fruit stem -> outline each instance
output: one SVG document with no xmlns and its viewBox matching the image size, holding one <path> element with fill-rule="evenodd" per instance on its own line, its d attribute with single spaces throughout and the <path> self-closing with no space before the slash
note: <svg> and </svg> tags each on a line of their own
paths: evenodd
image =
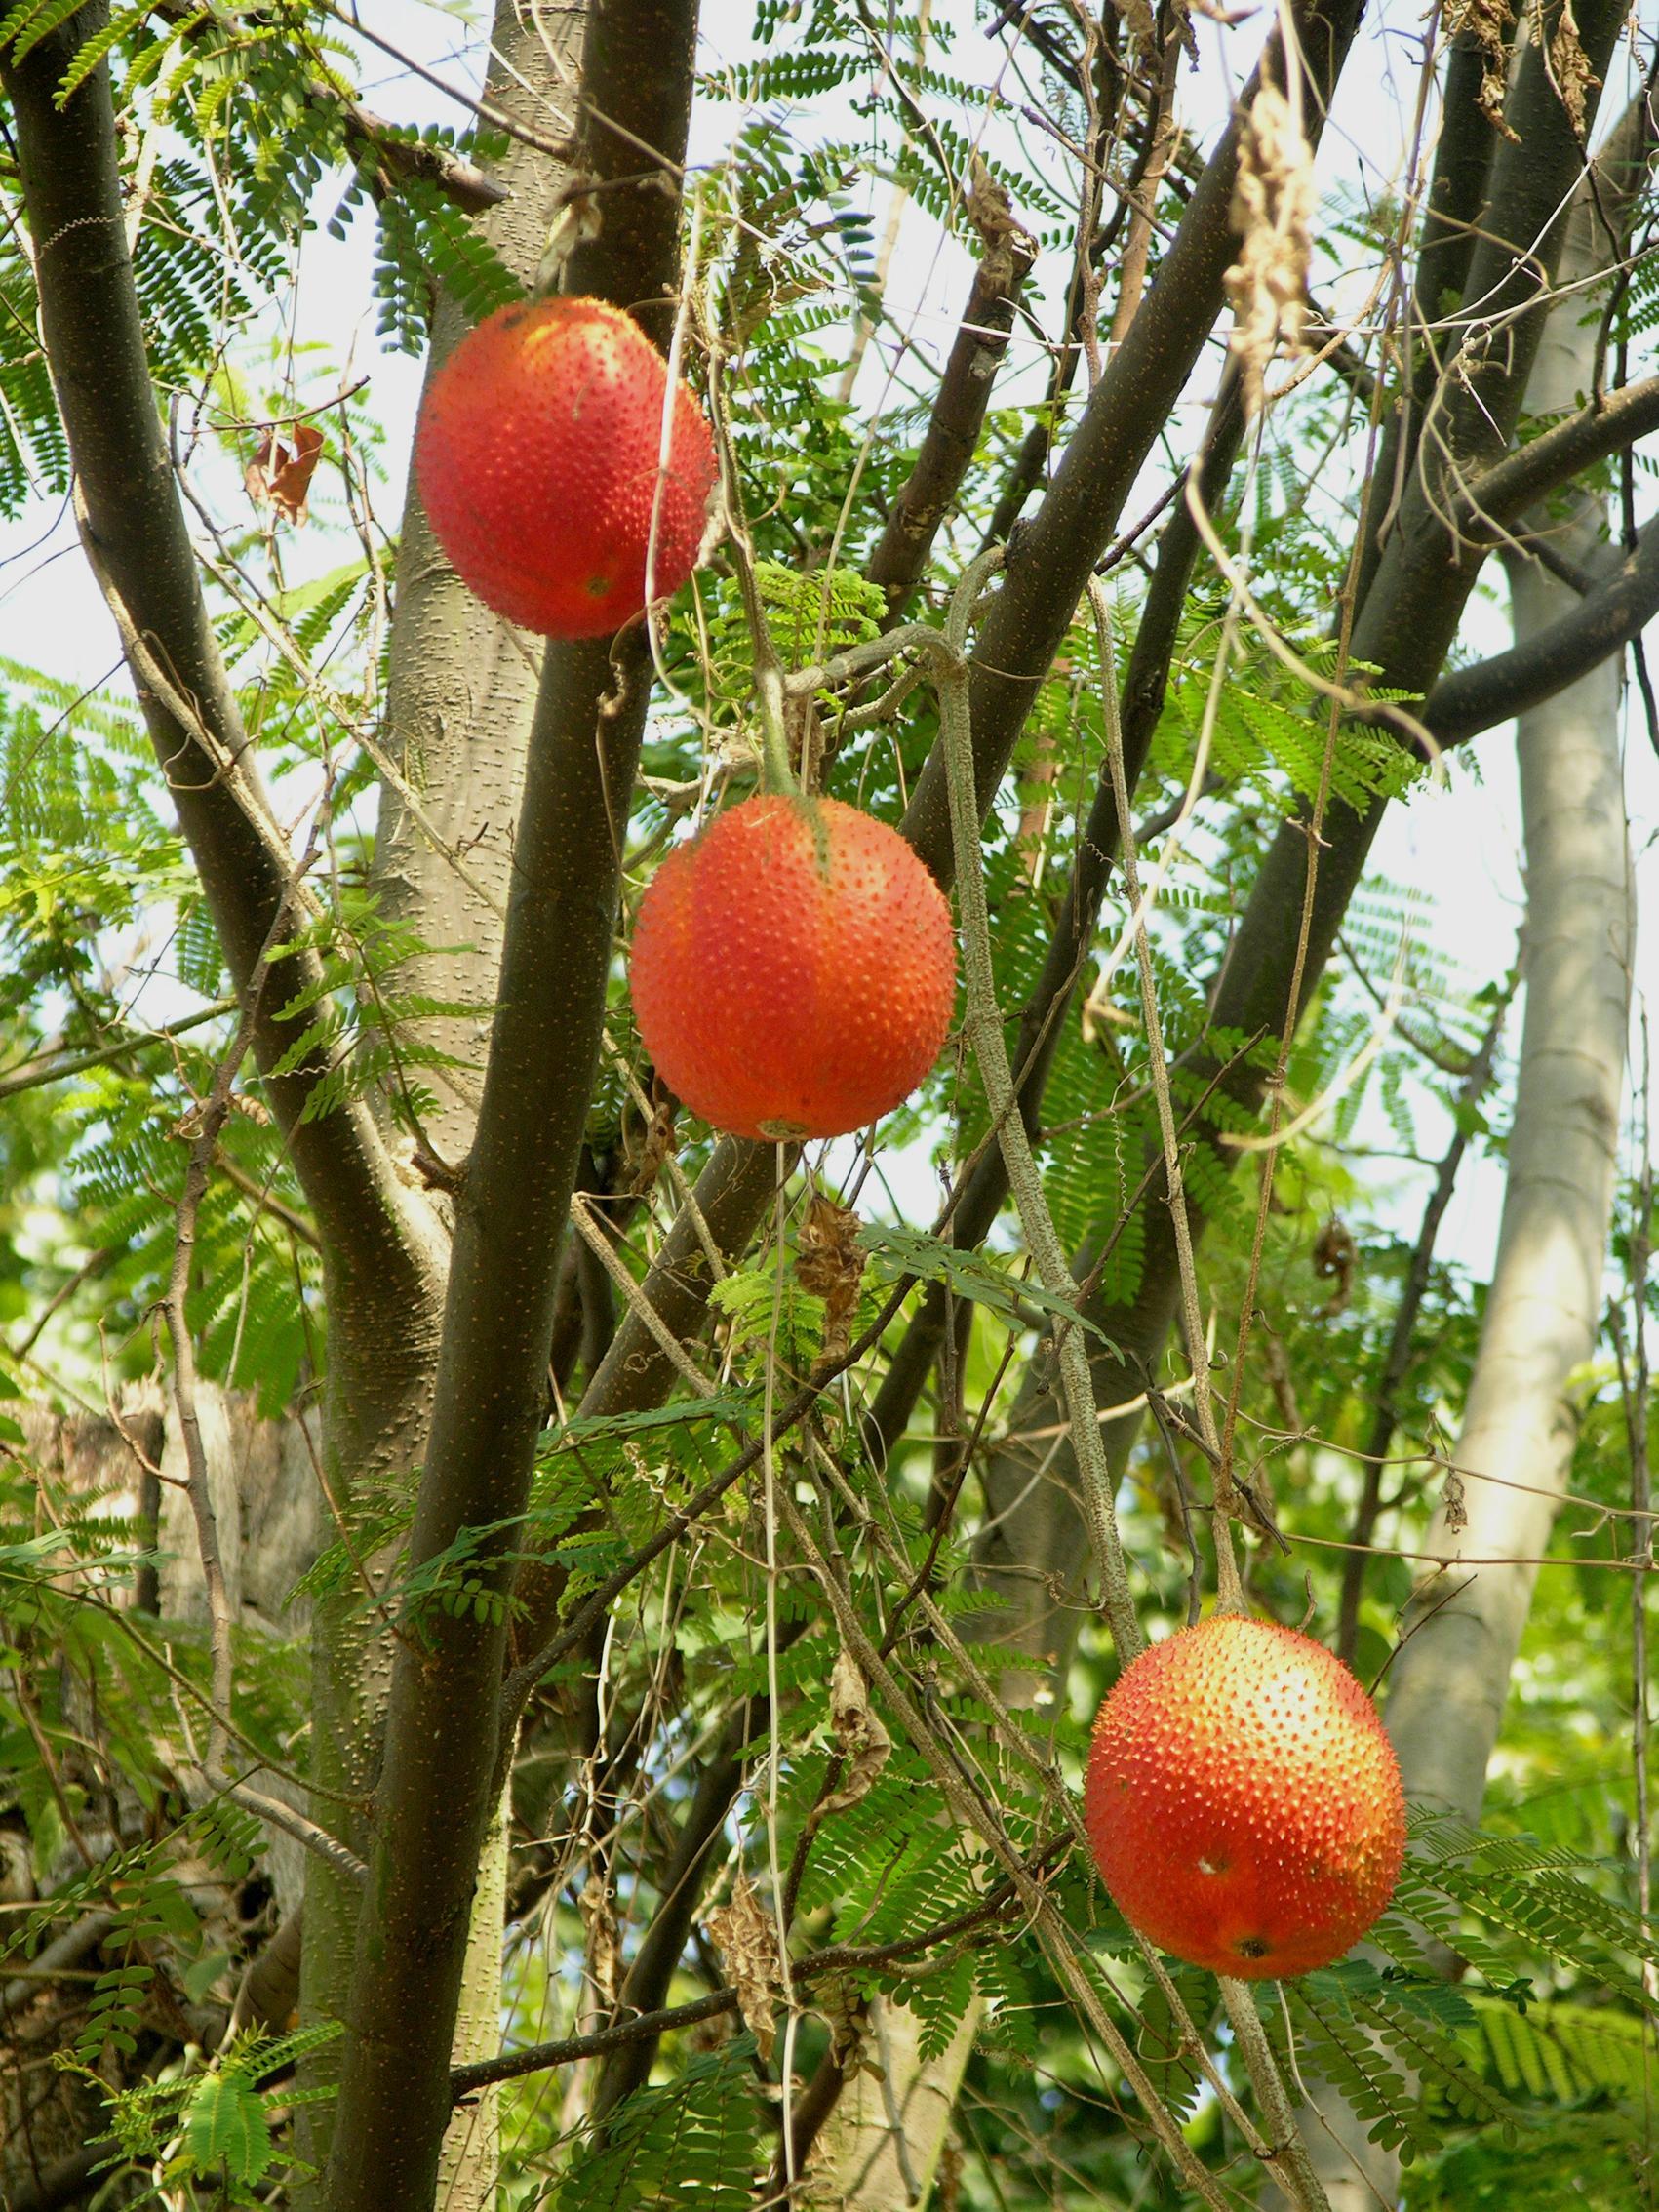
<svg viewBox="0 0 1659 2212">
<path fill-rule="evenodd" d="M 728 545 L 750 638 L 761 730 L 762 790 L 770 795 L 799 796 L 802 788 L 790 758 L 786 727 L 784 671 L 769 628 L 756 573 L 754 550 L 743 506 L 725 406 L 722 354 L 717 344 L 711 351 L 708 364 L 708 394 L 723 486 Z"/>
<path fill-rule="evenodd" d="M 791 762 L 784 716 L 782 672 L 774 657 L 769 655 L 765 661 L 757 654 L 756 682 L 761 723 L 762 790 L 771 795 L 798 796 L 802 788 Z"/>
<path fill-rule="evenodd" d="M 1249 1985 L 1231 1976 L 1217 1977 L 1228 2018 L 1261 2113 L 1276 2145 L 1273 2159 L 1274 2176 L 1297 2212 L 1331 2212 L 1329 2200 L 1315 2171 Z"/>
</svg>

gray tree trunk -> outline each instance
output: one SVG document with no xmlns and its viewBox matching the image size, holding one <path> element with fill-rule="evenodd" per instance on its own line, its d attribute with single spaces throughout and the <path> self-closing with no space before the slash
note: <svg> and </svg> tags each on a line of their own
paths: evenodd
<svg viewBox="0 0 1659 2212">
<path fill-rule="evenodd" d="M 1620 658 L 1616 657 L 1518 721 L 1527 900 L 1521 961 L 1526 998 L 1498 1250 L 1450 1484 L 1423 1548 L 1455 1563 L 1427 1577 L 1413 1594 L 1385 1716 L 1410 1801 L 1477 1820 L 1538 1569 L 1569 1472 L 1576 1427 L 1570 1383 L 1598 1339 L 1627 1045 L 1635 915 L 1623 792 Z M 1400 2163 L 1369 2141 L 1338 2096 L 1319 2094 L 1304 2132 L 1334 2212 L 1368 2212 L 1397 2198 Z M 1553 313 L 1528 384 L 1527 414 L 1544 418 L 1581 404 L 1591 385 L 1598 324 L 1594 299 L 1578 292 Z M 1571 284 L 1606 265 L 1612 247 L 1601 218 L 1619 221 L 1643 162 L 1639 118 L 1627 118 L 1601 162 L 1600 210 L 1581 191 L 1560 273 Z M 1577 602 L 1572 587 L 1521 552 L 1508 558 L 1515 635 L 1531 636 Z M 1605 499 L 1581 494 L 1566 519 L 1534 518 L 1556 548 L 1592 573 L 1607 563 Z M 1457 1560 L 1504 1561 L 1460 1568 Z"/>
</svg>

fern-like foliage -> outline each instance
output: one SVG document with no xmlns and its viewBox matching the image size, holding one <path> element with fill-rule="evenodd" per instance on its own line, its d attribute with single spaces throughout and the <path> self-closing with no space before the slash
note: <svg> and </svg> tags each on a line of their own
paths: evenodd
<svg viewBox="0 0 1659 2212">
<path fill-rule="evenodd" d="M 635 2093 L 613 2116 L 602 2139 L 585 2137 L 573 2146 L 564 2181 L 548 2202 L 552 2212 L 633 2212 L 633 2208 L 694 2204 L 703 2212 L 743 2212 L 750 2202 L 753 2171 L 757 2161 L 755 2106 L 749 2083 L 754 2044 L 746 2034 L 690 2062 L 675 2081 Z"/>
<path fill-rule="evenodd" d="M 244 2033 L 222 2048 L 204 2071 L 174 2065 L 157 2078 L 107 2096 L 108 2123 L 120 2152 L 104 2162 L 106 2172 L 129 2162 L 157 2170 L 161 2186 L 182 2192 L 197 2188 L 213 2190 L 225 2204 L 253 2205 L 263 2200 L 257 2191 L 280 2161 L 296 2176 L 302 2170 L 297 2161 L 281 2160 L 273 2131 L 272 2108 L 292 2099 L 292 2090 L 259 2088 L 271 2075 L 286 2073 L 338 2037 L 339 2024 L 325 2022 L 278 2036 L 261 2032 Z"/>
</svg>

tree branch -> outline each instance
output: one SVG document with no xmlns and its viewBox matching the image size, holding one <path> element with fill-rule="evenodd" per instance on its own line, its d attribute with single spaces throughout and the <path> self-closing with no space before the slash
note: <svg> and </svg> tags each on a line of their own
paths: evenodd
<svg viewBox="0 0 1659 2212">
<path fill-rule="evenodd" d="M 952 505 L 975 452 L 998 368 L 1006 352 L 1020 293 L 1035 255 L 1035 243 L 1021 230 L 990 239 L 974 276 L 972 288 L 935 396 L 918 455 L 864 571 L 869 581 L 886 589 L 890 611 L 895 613 L 923 572 L 940 524 Z"/>
<path fill-rule="evenodd" d="M 1404 336 L 1412 356 L 1410 372 L 1385 423 L 1378 462 L 1361 512 L 1361 553 L 1355 605 L 1364 602 L 1401 499 L 1428 400 L 1438 373 L 1442 303 L 1462 298 L 1482 209 L 1496 135 L 1480 102 L 1488 59 L 1470 31 L 1456 36 L 1447 64 L 1440 135 L 1418 240 L 1418 254 Z"/>
<path fill-rule="evenodd" d="M 390 195 L 413 178 L 429 183 L 465 214 L 480 215 L 502 203 L 508 196 L 506 188 L 450 148 L 401 137 L 395 125 L 367 109 L 319 79 L 306 89 L 313 105 L 336 108 L 342 118 L 348 142 L 375 164 L 374 187 L 380 198 Z"/>
<path fill-rule="evenodd" d="M 988 252 L 979 269 L 934 402 L 913 474 L 865 569 L 867 577 L 885 588 L 895 612 L 923 573 L 939 527 L 971 461 L 1029 260 L 1009 241 Z M 775 1149 L 723 1136 L 695 1187 L 692 1206 L 683 1206 L 642 1286 L 642 1297 L 679 1342 L 691 1343 L 703 1327 L 712 1279 L 709 1244 L 725 1262 L 744 1249 L 776 1190 Z M 627 1313 L 582 1402 L 583 1415 L 635 1411 L 657 1402 L 671 1384 L 672 1364 L 642 1320 Z"/>
<path fill-rule="evenodd" d="M 31 1974 L 12 1980 L 0 1988 L 0 2023 L 31 2001 L 39 1993 L 42 1980 L 78 1966 L 98 1949 L 105 1935 L 116 1925 L 116 1915 L 98 1910 L 86 1916 L 42 1949 L 33 1962 Z"/>
<path fill-rule="evenodd" d="M 474 1143 L 459 1194 L 431 1430 L 410 1546 L 415 1567 L 443 1556 L 463 1529 L 515 1522 L 527 1500 L 551 1338 L 557 1269 L 596 1070 L 620 888 L 620 854 L 652 679 L 649 643 L 639 624 L 612 642 L 552 643 L 546 652 L 528 759 L 497 1001 Z M 424 1650 L 399 1643 L 393 1668 L 372 1881 L 361 1918 L 327 2193 L 332 2212 L 429 2203 L 448 2113 L 451 2043 L 479 1852 L 494 1804 L 505 1604 L 458 1619 L 435 1606 L 423 1617 Z M 655 336 L 667 328 L 679 256 L 678 173 L 687 145 L 696 27 L 695 0 L 595 0 L 583 54 L 583 168 L 598 180 L 641 179 L 605 197 L 604 228 L 574 251 L 565 277 L 571 290 L 643 309 Z M 475 1557 L 474 1570 L 505 1600 L 511 1580 L 501 1537 Z M 641 141 L 660 152 L 642 178 Z"/>
<path fill-rule="evenodd" d="M 1241 139 L 1236 113 L 1202 175 L 1154 283 L 1087 402 L 1043 502 L 1010 552 L 1007 573 L 979 626 L 971 704 L 977 804 L 984 817 L 1037 693 L 1068 630 L 1089 574 L 1110 541 L 1129 492 L 1174 407 L 1222 306 L 1222 278 L 1238 248 L 1230 213 Z M 1334 84 L 1359 23 L 1361 0 L 1304 0 L 1286 10 L 1308 78 L 1312 135 L 1316 142 Z M 943 750 L 935 744 L 914 793 L 902 826 L 918 851 L 942 884 L 951 881 L 951 841 Z M 1247 105 L 1259 81 L 1283 79 L 1282 33 L 1276 28 L 1240 104 Z"/>
<path fill-rule="evenodd" d="M 1336 1655 L 1352 1667 L 1354 1662 L 1365 1567 L 1380 1510 L 1383 1470 L 1398 1422 L 1398 1399 L 1410 1363 L 1417 1322 L 1430 1280 L 1437 1239 L 1469 1141 L 1468 1116 L 1478 1105 L 1487 1086 L 1518 978 L 1512 973 L 1459 1089 L 1454 1133 L 1440 1163 L 1408 1264 L 1373 1401 L 1373 1413 L 1363 1463 L 1363 1486 L 1349 1537 L 1356 1548 L 1344 1560 L 1335 1642 Z"/>
<path fill-rule="evenodd" d="M 1036 692 L 1072 616 L 1091 567 L 1106 547 L 1141 463 L 1163 426 L 1220 308 L 1222 274 L 1236 249 L 1229 212 L 1239 140 L 1235 122 L 1206 167 L 1159 275 L 1098 387 L 979 634 L 972 713 L 981 815 L 988 807 Z M 772 1150 L 723 1138 L 696 1187 L 699 1205 L 723 1256 L 743 1249 L 773 1195 L 777 1170 Z M 705 1319 L 709 1264 L 696 1224 L 683 1208 L 644 1286 L 645 1295 L 682 1341 L 696 1335 Z M 672 1369 L 646 1330 L 630 1315 L 583 1401 L 583 1412 L 636 1410 L 660 1401 Z M 1332 0 L 1328 12 L 1313 0 L 1292 13 L 1323 113 L 1358 20 L 1358 0 Z M 901 827 L 939 880 L 948 886 L 953 872 L 942 757 L 935 746 Z M 1270 40 L 1262 68 L 1278 70 L 1278 32 Z"/>
<path fill-rule="evenodd" d="M 1511 115 L 1528 131 L 1523 160 L 1509 146 L 1498 157 L 1493 189 L 1506 195 L 1485 216 L 1469 284 L 1514 307 L 1499 353 L 1515 367 L 1509 384 L 1479 374 L 1480 402 L 1472 402 L 1459 364 L 1448 363 L 1443 379 L 1452 396 L 1427 402 L 1437 428 L 1433 476 L 1420 451 L 1379 557 L 1370 567 L 1351 644 L 1352 657 L 1381 669 L 1384 684 L 1424 693 L 1433 689 L 1485 553 L 1458 541 L 1448 527 L 1444 490 L 1451 464 L 1476 475 L 1514 435 L 1542 316 L 1566 235 L 1564 210 L 1584 194 L 1582 150 L 1549 79 L 1547 59 L 1534 46 L 1522 57 Z M 1285 821 L 1269 846 L 1210 993 L 1210 1030 L 1247 1036 L 1284 1036 L 1315 989 L 1387 808 L 1375 799 L 1359 810 L 1332 801 L 1313 843 L 1306 820 Z M 1038 1485 L 1025 1459 L 1012 1449 L 985 1473 L 1001 1556 L 1025 1592 L 1075 1571 L 1085 1555 L 1069 1459 Z M 1121 1402 L 1146 1388 L 1175 1317 L 1179 1269 L 1168 1210 L 1159 1183 L 1135 1207 L 1145 1239 L 1136 1288 L 1126 1301 L 1091 1300 L 1086 1311 L 1120 1352 L 1109 1363 Z M 1598 0 L 1579 20 L 1592 69 L 1602 71 L 1619 26 L 1617 0 Z M 1237 1105 L 1252 1110 L 1261 1100 L 1262 1072 L 1243 1055 L 1220 1074 L 1221 1086 Z M 1064 1639 L 1070 1614 L 1021 1630 L 1028 1639 Z M 1018 1425 L 1027 1428 L 1046 1394 L 1036 1386 L 1019 1409 Z M 1493 241 L 1526 272 L 1511 289 Z M 1120 1447 L 1126 1454 L 1134 1423 L 1125 1419 Z M 1218 1054 L 1211 1050 L 1197 1071 L 1212 1074 Z"/>
<path fill-rule="evenodd" d="M 1038 1137 L 1043 1095 L 1086 952 L 1095 930 L 1121 836 L 1110 766 L 1103 761 L 1069 882 L 1061 892 L 1045 966 L 1022 1013 L 1013 1053 L 1020 1114 L 1029 1137 Z M 1159 542 L 1155 568 L 1122 687 L 1121 710 L 1126 778 L 1131 792 L 1138 781 L 1163 709 L 1171 660 L 1201 540 L 1191 512 L 1185 500 L 1177 501 Z M 907 1425 L 944 1334 L 947 1302 L 943 1284 L 928 1285 L 876 1393 L 865 1420 L 866 1442 L 884 1459 Z M 1008 1194 L 1007 1173 L 1000 1147 L 988 1143 L 971 1167 L 948 1216 L 953 1244 L 972 1249 L 983 1241 Z M 1219 505 L 1242 440 L 1244 416 L 1237 378 L 1228 376 L 1199 461 L 1201 495 L 1208 510 Z"/>
<path fill-rule="evenodd" d="M 1659 427 L 1659 375 L 1626 385 L 1560 421 L 1494 465 L 1467 487 L 1457 508 L 1458 520 L 1477 534 L 1484 523 L 1507 521 L 1595 464 L 1626 449 Z M 1485 533 L 1486 543 L 1501 542 L 1501 533 Z"/>
<path fill-rule="evenodd" d="M 8 2196 L 8 2212 L 58 2212 L 83 2200 L 105 2177 L 97 2170 L 116 2158 L 122 2147 L 114 2136 L 104 2136 L 90 2143 L 43 2172 L 36 2183 L 25 2182 Z"/>
<path fill-rule="evenodd" d="M 108 1065 L 188 1032 L 236 1009 L 239 1001 L 232 997 L 215 1002 L 195 1013 L 152 1030 L 138 1032 L 107 1047 L 75 1053 L 43 1053 L 20 1063 L 0 1077 L 0 1100 L 103 1065 Z"/>
<path fill-rule="evenodd" d="M 500 1738 L 497 1756 L 497 1780 L 504 1782 L 512 1730 L 532 1688 L 562 1657 L 578 1646 L 625 1589 L 724 1496 L 731 1486 L 806 1415 L 834 1381 L 866 1355 L 881 1338 L 913 1284 L 908 1276 L 895 1284 L 870 1327 L 851 1344 L 843 1357 L 826 1364 L 775 1413 L 765 1438 L 754 1439 L 682 1506 L 669 1515 L 653 1536 L 588 1596 L 565 1627 L 507 1675 L 500 1696 Z"/>
<path fill-rule="evenodd" d="M 1560 101 L 1546 54 L 1534 44 L 1522 56 L 1510 105 L 1513 125 L 1526 134 L 1522 146 L 1504 144 L 1495 158 L 1492 197 L 1471 263 L 1470 289 L 1491 311 L 1510 310 L 1501 378 L 1488 364 L 1463 372 L 1448 363 L 1437 414 L 1438 462 L 1432 475 L 1422 455 L 1354 626 L 1352 656 L 1380 669 L 1383 684 L 1427 693 L 1434 689 L 1486 550 L 1459 540 L 1448 520 L 1442 491 L 1447 471 L 1483 469 L 1514 434 L 1566 233 L 1568 212 L 1584 189 L 1583 150 Z M 1280 1031 L 1300 1012 L 1327 962 L 1336 928 L 1358 882 L 1387 803 L 1373 800 L 1361 813 L 1335 803 L 1324 823 L 1299 1005 L 1286 1005 L 1310 853 L 1305 825 L 1286 822 L 1270 846 L 1211 1001 L 1216 1027 Z M 1592 69 L 1603 70 L 1621 20 L 1617 0 L 1597 0 L 1579 21 Z M 1248 1101 L 1259 1079 L 1249 1070 L 1239 1094 Z"/>
<path fill-rule="evenodd" d="M 452 148 L 404 136 L 396 124 L 363 107 L 338 85 L 319 76 L 308 81 L 304 94 L 311 105 L 340 118 L 346 144 L 362 162 L 374 164 L 367 182 L 376 198 L 386 198 L 414 178 L 430 184 L 465 214 L 482 215 L 507 198 L 507 189 Z M 184 24 L 193 44 L 210 30 L 218 33 L 225 46 L 256 43 L 262 32 L 260 22 L 240 12 L 204 12 L 191 0 L 160 0 L 153 12 L 166 21 Z"/>
<path fill-rule="evenodd" d="M 649 2015 L 659 2003 L 677 1968 L 700 1902 L 709 1854 L 722 1834 L 742 1781 L 744 1749 L 768 1730 L 770 1703 L 763 1696 L 737 1703 L 729 1718 L 716 1752 L 703 1768 L 658 1884 L 660 1900 L 642 1937 L 618 1997 L 616 2011 Z M 649 2079 L 664 2021 L 655 2032 L 636 2034 L 610 2056 L 599 2076 L 589 2110 L 596 2122 Z M 807 1624 L 803 1621 L 784 1624 L 798 1636 Z"/>
<path fill-rule="evenodd" d="M 1659 519 L 1657 515 L 1640 530 L 1636 548 L 1582 601 L 1554 621 L 1504 652 L 1443 677 L 1429 695 L 1421 717 L 1442 745 L 1454 745 L 1550 699 L 1631 644 L 1659 612 Z"/>
<path fill-rule="evenodd" d="M 605 2055 L 640 2041 L 655 2041 L 673 2029 L 737 2009 L 737 1991 L 724 1987 L 678 2007 L 644 2013 L 586 2035 L 543 2043 L 452 2070 L 452 2090 L 457 2100 L 494 2081 L 515 2078 L 595 2055 Z M 919 1934 L 877 1945 L 833 1944 L 791 1961 L 791 1975 L 803 1980 L 878 1970 L 996 1923 L 1015 1911 L 1020 1899 L 1009 1879 L 999 1881 L 984 1901 Z M 1038 1876 L 1061 1855 L 1071 1837 L 1057 1837 L 1032 1854 L 1020 1871 Z"/>
</svg>

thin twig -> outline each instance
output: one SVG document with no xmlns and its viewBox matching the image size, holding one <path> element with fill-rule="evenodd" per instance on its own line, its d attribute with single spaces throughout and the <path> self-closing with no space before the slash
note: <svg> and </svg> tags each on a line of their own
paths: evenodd
<svg viewBox="0 0 1659 2212">
<path fill-rule="evenodd" d="M 1189 1358 L 1193 1368 L 1195 1411 L 1200 1434 L 1215 1471 L 1213 1528 L 1219 1602 L 1226 1610 L 1245 1610 L 1231 1535 L 1230 1517 L 1235 1502 L 1230 1474 L 1224 1463 L 1211 1402 L 1208 1352 L 1198 1287 L 1193 1241 L 1187 1207 L 1179 1139 L 1165 1048 L 1126 784 L 1109 608 L 1104 584 L 1091 577 L 1088 589 L 1096 628 L 1107 748 L 1121 828 L 1121 863 L 1131 913 L 1136 914 L 1135 944 L 1147 1043 L 1150 1080 L 1159 1117 L 1168 1205 L 1174 1234 Z"/>
<path fill-rule="evenodd" d="M 195 1523 L 209 1610 L 211 1669 L 211 1696 L 207 1767 L 222 1767 L 233 1688 L 232 1619 L 197 1406 L 195 1350 L 185 1309 L 194 1257 L 197 1220 L 230 1105 L 234 1080 L 253 1043 L 259 1005 L 271 963 L 317 843 L 315 825 L 306 852 L 289 879 L 244 994 L 237 1029 L 217 1068 L 208 1097 L 199 1110 L 178 1208 L 175 1246 L 167 1287 L 160 1306 L 173 1354 L 174 1391 L 186 1465 L 186 1489 Z"/>
<path fill-rule="evenodd" d="M 737 1990 L 722 1987 L 680 2006 L 652 2010 L 589 2034 L 549 2041 L 452 2069 L 452 2089 L 457 2101 L 488 2085 L 573 2063 L 738 2009 Z M 983 1902 L 915 1936 L 873 1945 L 831 1944 L 792 1961 L 793 1974 L 805 1981 L 875 1970 L 910 1958 L 1009 1916 L 1019 1904 L 1013 1885 L 1004 1880 Z M 1040 1876 L 1071 1839 L 1061 1836 L 1036 1850 L 1026 1863 L 1032 1876 Z"/>
<path fill-rule="evenodd" d="M 663 1526 L 594 1591 L 559 1632 L 503 1679 L 498 1723 L 503 1753 L 515 1738 L 518 1719 L 535 1683 L 570 1651 L 576 1648 L 614 1603 L 615 1599 L 722 1499 L 735 1482 L 761 1460 L 762 1452 L 794 1428 L 831 1384 L 876 1346 L 914 1286 L 914 1277 L 906 1276 L 897 1283 L 870 1326 L 849 1348 L 844 1358 L 828 1363 L 782 1407 L 761 1437 L 751 1441 L 682 1507 L 671 1513 Z"/>
<path fill-rule="evenodd" d="M 0 1077 L 0 1100 L 119 1060 L 174 1039 L 236 1009 L 239 1003 L 234 997 L 219 1000 L 192 1014 L 153 1030 L 137 1033 L 114 1044 L 89 1051 L 64 1055 L 43 1055 L 26 1061 Z"/>
<path fill-rule="evenodd" d="M 979 1836 L 1015 1889 L 1060 1985 L 1079 2015 L 1092 2030 L 1139 2101 L 1158 2139 L 1190 2189 L 1218 2212 L 1226 2201 L 1214 2177 L 1200 2163 L 1139 2060 L 1104 2005 L 1097 1983 L 1102 1969 L 1095 1958 L 1086 1971 L 1078 1955 L 1076 1935 L 1065 1923 L 1042 1884 L 1030 1875 L 994 1810 L 968 1782 L 917 1701 L 872 1642 L 852 1603 L 839 1560 L 834 1564 L 811 1533 L 786 1486 L 778 1494 L 779 1510 L 804 1559 L 829 1602 L 841 1639 L 904 1731 L 905 1741 L 925 1759 L 957 1820 Z M 1264 2146 L 1264 2161 L 1273 2167 L 1281 2161 Z"/>
<path fill-rule="evenodd" d="M 1637 1561 L 1650 1572 L 1654 1564 L 1651 1470 L 1648 1448 L 1650 1379 L 1645 1322 L 1654 1183 L 1651 1144 L 1651 1072 L 1647 1016 L 1643 1006 L 1640 1020 L 1643 1055 L 1639 1170 L 1633 1200 L 1627 1267 L 1627 1292 L 1633 1318 L 1629 1345 L 1619 1305 L 1611 1306 L 1609 1318 L 1617 1361 L 1631 1467 L 1633 1508 L 1640 1517 L 1636 1525 Z M 1650 1718 L 1647 1668 L 1646 1575 L 1639 1574 L 1632 1585 L 1632 1755 L 1634 1793 L 1632 1845 L 1635 1858 L 1638 1911 L 1644 1930 L 1649 1925 L 1652 1909 L 1651 1834 L 1648 1758 Z M 1659 1965 L 1644 1957 L 1640 1974 L 1649 2001 L 1659 2005 Z"/>
<path fill-rule="evenodd" d="M 974 1050 L 1028 1246 L 1046 1290 L 1076 1311 L 1080 1293 L 1047 1205 L 1018 1103 L 996 996 L 975 789 L 966 633 L 979 590 L 1004 556 L 994 547 L 970 565 L 953 596 L 942 638 L 933 641 L 942 740 L 946 761 L 967 991 L 967 1026 Z M 1055 1328 L 1060 1391 L 1073 1431 L 1086 1520 L 1100 1575 L 1102 1602 L 1121 1660 L 1126 1664 L 1144 1643 L 1133 1604 L 1115 1513 L 1114 1484 L 1096 1411 L 1092 1375 L 1082 1327 L 1063 1321 Z"/>
</svg>

